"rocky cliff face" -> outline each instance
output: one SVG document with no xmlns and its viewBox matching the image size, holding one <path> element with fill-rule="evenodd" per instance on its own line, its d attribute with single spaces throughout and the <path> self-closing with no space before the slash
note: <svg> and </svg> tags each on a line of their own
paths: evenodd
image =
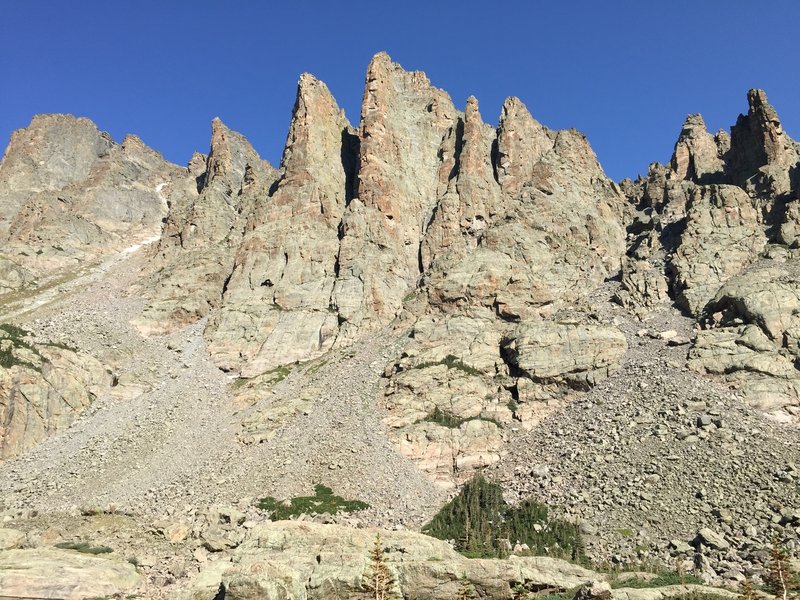
<svg viewBox="0 0 800 600">
<path fill-rule="evenodd" d="M 794 367 L 794 303 L 798 290 L 793 282 L 798 208 L 798 172 L 800 145 L 785 134 L 776 112 L 761 89 L 748 92 L 749 113 L 738 118 L 729 135 L 722 131 L 712 137 L 699 114 L 688 117 L 675 147 L 670 166 L 652 165 L 647 176 L 630 185 L 629 194 L 642 210 L 623 269 L 623 290 L 617 297 L 623 304 L 644 307 L 671 297 L 690 314 L 697 318 L 702 328 L 689 352 L 689 366 L 701 372 L 719 375 L 746 394 L 752 403 L 783 418 L 798 411 L 797 371 Z"/>
<path fill-rule="evenodd" d="M 54 461 L 71 475 L 78 467 L 99 481 L 118 476 L 103 502 L 139 481 L 148 491 L 144 502 L 183 500 L 190 480 L 202 480 L 198 503 L 222 494 L 296 493 L 330 477 L 349 492 L 364 491 L 375 508 L 364 517 L 383 524 L 414 524 L 452 488 L 485 467 L 521 497 L 536 492 L 557 504 L 570 503 L 567 516 L 621 529 L 641 513 L 665 515 L 653 536 L 680 536 L 711 514 L 736 514 L 752 526 L 721 522 L 726 539 L 741 546 L 732 561 L 759 562 L 748 553 L 777 525 L 796 538 L 796 513 L 769 512 L 763 490 L 782 502 L 791 496 L 764 469 L 748 497 L 741 464 L 797 454 L 777 432 L 758 439 L 757 450 L 739 448 L 755 425 L 795 424 L 800 410 L 800 269 L 800 145 L 789 138 L 762 90 L 748 93 L 748 112 L 727 132 L 709 133 L 700 114 L 686 118 L 668 165 L 652 164 L 646 176 L 617 184 L 606 177 L 586 138 L 575 130 L 553 131 L 537 121 L 517 97 L 504 102 L 496 127 L 483 121 L 477 98 L 468 98 L 463 112 L 421 72 L 408 72 L 382 52 L 369 63 L 359 124 L 352 126 L 324 83 L 305 73 L 301 78 L 279 169 L 262 160 L 244 136 L 213 120 L 209 154 L 196 153 L 184 169 L 168 163 L 132 135 L 118 145 L 86 119 L 44 114 L 13 136 L 0 167 L 0 459 L 22 454 L 46 474 Z M 53 506 L 95 496 L 83 480 L 51 489 L 32 475 L 7 502 Z M 706 461 L 730 472 L 716 505 L 683 480 L 691 464 Z M 662 496 L 681 492 L 680 499 L 655 506 L 652 494 L 629 490 L 631 476 L 643 486 L 665 485 Z M 670 549 L 645 534 L 636 534 L 668 560 L 689 558 L 683 542 Z M 707 578 L 738 578 L 720 553 Z M 51 441 L 57 453 L 28 451 L 71 425 L 81 430 Z M 674 466 L 660 483 L 648 469 L 664 458 Z M 214 460 L 199 454 L 198 430 L 208 437 Z M 77 418 L 94 402 L 104 408 L 103 418 Z M 794 467 L 785 467 L 777 480 L 792 482 Z M 0 467 L 0 483 L 19 474 Z M 714 414 L 695 395 L 713 398 Z M 726 429 L 724 410 L 740 420 Z M 114 443 L 96 440 L 116 431 Z"/>
<path fill-rule="evenodd" d="M 778 322 L 782 326 L 761 326 L 772 352 L 791 360 L 793 317 L 751 298 L 760 256 L 776 243 L 793 250 L 800 221 L 797 196 L 798 145 L 786 135 L 764 92 L 750 91 L 748 115 L 741 115 L 731 132 L 709 133 L 700 114 L 687 117 L 669 165 L 652 165 L 647 177 L 618 186 L 605 176 L 584 136 L 574 131 L 552 131 L 536 121 L 517 97 L 505 101 L 496 128 L 483 122 L 476 98 L 469 98 L 463 113 L 420 72 L 406 72 L 382 52 L 368 66 L 359 128 L 352 127 L 323 82 L 302 75 L 279 172 L 260 158 L 245 138 L 214 119 L 209 155 L 196 154 L 185 170 L 168 164 L 132 136 L 118 146 L 86 119 L 45 115 L 15 134 L 0 167 L 2 230 L 9 244 L 0 259 L 4 289 L 15 290 L 161 231 L 140 291 L 149 301 L 135 323 L 146 334 L 168 333 L 209 316 L 204 335 L 214 361 L 222 369 L 248 379 L 314 358 L 387 326 L 410 337 L 404 357 L 386 370 L 385 398 L 391 435 L 402 451 L 444 484 L 502 456 L 504 423 L 529 428 L 566 398 L 611 374 L 625 352 L 625 342 L 612 323 L 597 321 L 587 293 L 621 272 L 617 301 L 639 313 L 673 299 L 705 326 L 689 356 L 692 367 L 710 373 L 753 371 L 720 355 L 726 326 Z M 760 403 L 774 407 L 795 403 L 794 370 L 787 367 L 778 374 L 757 374 Z M 778 277 L 785 293 L 794 294 L 788 269 Z M 430 418 L 444 414 L 453 428 Z"/>
<path fill-rule="evenodd" d="M 135 136 L 129 135 L 119 144 L 97 129 L 90 120 L 66 115 L 40 115 L 35 117 L 28 128 L 15 132 L 0 164 L 0 236 L 3 248 L 0 257 L 0 291 L 12 291 L 41 284 L 54 277 L 62 278 L 75 269 L 149 238 L 160 235 L 162 219 L 166 216 L 170 197 L 182 176 L 181 169 L 168 163 Z"/>
<path fill-rule="evenodd" d="M 579 307 L 587 292 L 617 271 L 625 251 L 624 226 L 630 209 L 618 187 L 605 176 L 585 138 L 575 131 L 550 131 L 534 120 L 518 98 L 505 102 L 497 130 L 483 123 L 474 97 L 460 113 L 445 92 L 432 86 L 423 73 L 405 71 L 385 54 L 377 54 L 368 67 L 359 129 L 352 128 L 323 83 L 308 75 L 301 77 L 279 178 L 270 188 L 270 172 L 246 145 L 216 124 L 210 153 L 198 196 L 172 208 L 153 266 L 163 270 L 145 329 L 155 332 L 166 323 L 183 324 L 215 311 L 205 333 L 218 366 L 249 379 L 292 363 L 314 359 L 333 347 L 401 320 L 412 327 L 414 354 L 388 371 L 387 400 L 393 415 L 388 420 L 402 449 L 438 479 L 448 483 L 499 457 L 503 435 L 495 422 L 530 421 L 545 402 L 613 370 L 624 350 L 624 342 L 612 344 L 608 362 L 572 355 L 569 341 L 586 318 Z M 505 361 L 504 353 L 521 330 L 545 319 L 560 321 L 562 312 L 577 309 L 554 342 L 564 354 L 564 369 L 539 378 Z M 454 431 L 425 419 L 436 411 L 450 414 L 464 424 Z M 523 362 L 529 345 L 518 345 Z"/>
</svg>

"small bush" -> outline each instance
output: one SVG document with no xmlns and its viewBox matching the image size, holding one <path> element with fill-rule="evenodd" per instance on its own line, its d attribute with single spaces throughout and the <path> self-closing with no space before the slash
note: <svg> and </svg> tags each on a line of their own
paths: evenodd
<svg viewBox="0 0 800 600">
<path fill-rule="evenodd" d="M 110 553 L 114 551 L 106 546 L 93 546 L 87 542 L 63 542 L 55 544 L 55 547 L 61 549 L 74 550 L 83 553 L 96 555 L 101 554 Z"/>
<path fill-rule="evenodd" d="M 41 345 L 43 345 L 73 352 L 77 352 L 77 348 L 64 343 L 58 342 L 46 342 Z"/>
<path fill-rule="evenodd" d="M 502 424 L 493 418 L 485 417 L 461 418 L 448 411 L 442 410 L 437 405 L 430 414 L 421 420 L 421 422 L 431 422 L 448 428 L 455 429 L 459 428 L 464 423 L 474 420 L 480 420 L 494 423 L 497 427 L 502 428 Z"/>
<path fill-rule="evenodd" d="M 393 574 L 387 565 L 383 546 L 379 532 L 376 536 L 373 547 L 370 553 L 370 570 L 365 579 L 364 586 L 369 593 L 369 598 L 376 600 L 400 600 L 402 596 L 397 590 L 398 584 Z"/>
<path fill-rule="evenodd" d="M 22 328 L 8 323 L 0 324 L 0 330 L 7 335 L 5 337 L 11 338 L 9 339 L 19 340 L 24 337 L 28 337 L 30 333 Z"/>
<path fill-rule="evenodd" d="M 273 497 L 265 497 L 260 499 L 257 505 L 260 509 L 270 512 L 270 517 L 272 521 L 284 520 L 304 514 L 336 514 L 340 512 L 351 513 L 369 508 L 369 504 L 356 500 L 346 500 L 340 496 L 334 495 L 331 489 L 318 483 L 315 487 L 315 495 L 296 497 L 287 502 L 278 501 Z"/>
<path fill-rule="evenodd" d="M 463 419 L 447 411 L 443 411 L 437 405 L 430 414 L 422 420 L 425 422 L 429 422 L 453 429 L 460 427 L 460 425 L 467 421 L 467 419 Z"/>
<path fill-rule="evenodd" d="M 456 369 L 472 376 L 480 376 L 481 372 L 478 370 L 463 363 L 455 355 L 447 355 L 445 358 L 439 361 L 431 362 L 426 362 L 420 363 L 414 366 L 415 369 L 423 369 L 435 366 L 444 365 L 449 369 Z"/>
</svg>

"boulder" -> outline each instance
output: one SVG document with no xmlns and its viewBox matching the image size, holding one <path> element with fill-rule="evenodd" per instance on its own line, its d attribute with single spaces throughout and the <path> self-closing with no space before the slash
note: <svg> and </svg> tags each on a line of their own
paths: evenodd
<svg viewBox="0 0 800 600">
<path fill-rule="evenodd" d="M 12 598 L 32 598 L 67 600 L 107 597 L 133 593 L 142 581 L 132 564 L 124 561 L 75 552 L 48 548 L 26 550 L 8 550 L 0 552 L 0 596 Z"/>
</svg>

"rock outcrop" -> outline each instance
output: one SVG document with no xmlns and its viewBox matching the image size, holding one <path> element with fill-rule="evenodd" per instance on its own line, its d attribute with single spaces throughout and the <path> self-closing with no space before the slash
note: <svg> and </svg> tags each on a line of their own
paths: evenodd
<svg viewBox="0 0 800 600">
<path fill-rule="evenodd" d="M 97 359 L 65 346 L 34 342 L 22 331 L 3 324 L 0 334 L 0 430 L 0 460 L 16 455 L 34 446 L 50 435 L 66 428 L 101 394 L 107 391 L 113 383 L 113 376 Z"/>
<path fill-rule="evenodd" d="M 230 276 L 236 251 L 241 241 L 246 221 L 258 199 L 263 197 L 276 178 L 276 172 L 267 162 L 262 160 L 242 135 L 229 129 L 218 117 L 212 123 L 211 147 L 208 156 L 195 155 L 189 164 L 182 180 L 181 192 L 172 204 L 153 259 L 152 280 L 146 293 L 151 296 L 151 301 L 137 324 L 144 333 L 165 333 L 198 320 L 220 306 L 225 285 Z"/>
<path fill-rule="evenodd" d="M 368 66 L 359 133 L 359 159 L 355 195 L 342 222 L 342 239 L 339 257 L 339 275 L 334 292 L 334 305 L 347 333 L 351 328 L 374 329 L 383 326 L 401 311 L 404 296 L 415 289 L 422 274 L 419 253 L 424 231 L 436 208 L 440 171 L 439 151 L 446 134 L 454 126 L 459 115 L 447 94 L 431 85 L 424 73 L 405 71 L 384 53 L 378 53 Z"/>
<path fill-rule="evenodd" d="M 749 90 L 749 113 L 739 116 L 729 135 L 722 131 L 712 137 L 699 114 L 687 117 L 669 166 L 651 165 L 647 178 L 623 185 L 628 196 L 639 205 L 640 216 L 629 229 L 630 249 L 623 265 L 622 290 L 617 296 L 619 302 L 640 311 L 667 299 L 667 290 L 676 303 L 698 319 L 703 328 L 689 354 L 689 366 L 701 372 L 717 374 L 741 388 L 755 406 L 771 412 L 796 409 L 798 372 L 794 366 L 792 310 L 795 300 L 791 252 L 772 243 L 796 248 L 798 225 L 798 168 L 800 164 L 800 145 L 785 134 L 776 112 L 762 90 Z"/>
<path fill-rule="evenodd" d="M 306 73 L 301 77 L 281 168 L 282 174 L 269 198 L 259 198 L 248 218 L 243 238 L 236 252 L 233 269 L 227 282 L 221 308 L 207 332 L 212 353 L 222 368 L 241 371 L 243 376 L 250 377 L 288 363 L 314 358 L 329 349 L 337 337 L 339 321 L 332 297 L 339 266 L 339 227 L 348 202 L 351 198 L 357 142 L 351 127 L 325 85 Z"/>
<path fill-rule="evenodd" d="M 156 292 L 139 325 L 144 332 L 158 333 L 210 315 L 205 334 L 215 361 L 222 368 L 248 379 L 321 356 L 336 344 L 340 346 L 387 326 L 412 328 L 414 355 L 387 376 L 390 393 L 399 390 L 389 403 L 398 439 L 418 441 L 400 444 L 403 453 L 429 462 L 426 468 L 452 479 L 454 464 L 467 476 L 473 467 L 499 459 L 503 423 L 526 416 L 528 427 L 543 410 L 510 410 L 518 389 L 527 388 L 525 399 L 554 400 L 525 374 L 510 374 L 500 343 L 520 324 L 549 319 L 584 302 L 589 291 L 619 270 L 625 251 L 624 225 L 630 212 L 620 189 L 605 176 L 585 138 L 576 131 L 552 131 L 535 121 L 519 98 L 505 102 L 497 129 L 483 122 L 476 99 L 470 98 L 463 113 L 420 72 L 407 72 L 382 52 L 368 66 L 359 128 L 352 128 L 325 85 L 308 74 L 301 77 L 278 181 L 242 138 L 216 122 L 205 170 L 197 169 L 198 193 L 186 192 L 171 210 L 153 264 Z M 419 422 L 436 409 L 466 420 L 485 417 L 446 431 Z M 427 369 L 452 355 L 474 370 Z"/>
<path fill-rule="evenodd" d="M 158 237 L 175 187 L 180 185 L 181 170 L 164 159 L 135 136 L 129 135 L 119 145 L 86 118 L 76 118 L 69 115 L 37 115 L 27 128 L 15 132 L 0 164 L 0 237 L 3 247 L 0 256 L 0 291 L 11 291 L 44 283 L 53 277 L 65 278 L 71 271 L 137 243 Z"/>
<path fill-rule="evenodd" d="M 44 548 L 0 551 L 0 593 L 6 598 L 31 598 L 75 600 L 125 595 L 135 592 L 142 579 L 136 572 L 135 566 L 122 560 L 105 558 L 73 551 Z"/>
<path fill-rule="evenodd" d="M 315 597 L 366 597 L 366 578 L 370 569 L 369 552 L 374 543 L 376 532 L 339 526 L 300 522 L 283 521 L 256 527 L 245 542 L 235 549 L 233 562 L 212 562 L 195 580 L 181 596 L 181 600 L 214 600 L 222 588 L 226 599 L 245 600 L 268 597 L 299 600 Z M 498 599 L 513 598 L 513 587 L 518 584 L 534 589 L 568 590 L 602 578 L 599 574 L 568 562 L 546 557 L 513 557 L 507 560 L 485 559 L 468 559 L 457 553 L 446 543 L 418 533 L 380 531 L 387 563 L 405 597 L 451 598 L 456 596 L 466 582 L 473 586 L 479 596 Z"/>
</svg>

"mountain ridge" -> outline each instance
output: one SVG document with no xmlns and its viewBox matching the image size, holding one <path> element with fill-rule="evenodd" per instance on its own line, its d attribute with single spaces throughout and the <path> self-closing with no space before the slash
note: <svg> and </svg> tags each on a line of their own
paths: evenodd
<svg viewBox="0 0 800 600">
<path fill-rule="evenodd" d="M 459 485 L 481 470 L 504 484 L 512 500 L 538 494 L 571 521 L 583 522 L 593 557 L 691 562 L 697 530 L 715 526 L 727 545 L 700 542 L 701 572 L 708 582 L 733 582 L 763 571 L 763 552 L 772 534 L 797 544 L 792 488 L 800 453 L 791 436 L 800 414 L 800 291 L 798 261 L 800 145 L 786 135 L 763 90 L 748 92 L 748 110 L 727 133 L 710 134 L 699 114 L 687 116 L 668 164 L 653 163 L 642 178 L 614 182 L 605 175 L 586 137 L 575 130 L 553 131 L 536 121 L 518 97 L 506 99 L 496 128 L 485 123 L 473 96 L 462 111 L 420 71 L 409 72 L 380 52 L 367 68 L 360 123 L 354 129 L 324 83 L 307 73 L 300 77 L 282 161 L 277 169 L 261 158 L 246 138 L 214 118 L 208 154 L 195 153 L 185 168 L 172 165 L 132 135 L 118 145 L 86 119 L 45 114 L 15 134 L 0 163 L 0 308 L 5 328 L 0 333 L 0 480 L 11 489 L 2 506 L 14 519 L 32 508 L 50 519 L 82 506 L 121 504 L 136 518 L 151 519 L 163 511 L 178 521 L 197 523 L 212 503 L 236 503 L 255 519 L 262 517 L 247 499 L 266 493 L 285 499 L 321 482 L 372 505 L 356 523 L 418 528 Z M 705 484 L 696 459 L 724 474 L 724 481 Z M 196 506 L 180 507 L 189 490 Z"/>
</svg>

